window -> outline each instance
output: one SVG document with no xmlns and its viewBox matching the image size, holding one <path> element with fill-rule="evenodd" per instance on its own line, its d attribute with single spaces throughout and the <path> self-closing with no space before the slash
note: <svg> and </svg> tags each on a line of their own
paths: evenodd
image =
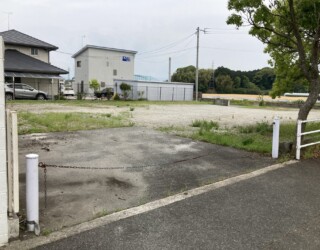
<svg viewBox="0 0 320 250">
<path fill-rule="evenodd" d="M 38 49 L 36 48 L 31 48 L 31 55 L 38 55 Z"/>
<path fill-rule="evenodd" d="M 81 67 L 81 61 L 77 61 L 76 65 L 77 63 L 77 67 Z"/>
<path fill-rule="evenodd" d="M 108 68 L 109 66 L 109 62 L 107 60 L 106 65 Z"/>
<path fill-rule="evenodd" d="M 104 88 L 106 84 L 104 83 L 106 82 L 101 82 L 101 87 L 103 87 Z"/>
<path fill-rule="evenodd" d="M 116 76 L 117 76 L 117 70 L 115 68 L 113 71 L 113 75 Z"/>
</svg>

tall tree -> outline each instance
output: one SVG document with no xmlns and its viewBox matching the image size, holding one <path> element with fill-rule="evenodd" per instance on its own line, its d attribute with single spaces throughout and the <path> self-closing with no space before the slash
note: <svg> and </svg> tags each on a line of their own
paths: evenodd
<svg viewBox="0 0 320 250">
<path fill-rule="evenodd" d="M 306 101 L 301 107 L 298 114 L 298 119 L 305 120 L 317 100 L 320 90 L 320 81 L 318 65 L 320 58 L 320 0 L 229 0 L 228 5 L 228 9 L 234 11 L 229 17 L 226 23 L 235 25 L 238 27 L 245 25 L 251 26 L 249 33 L 254 36 L 267 45 L 265 51 L 271 56 L 276 75 L 276 79 L 275 86 L 278 86 L 278 95 L 285 91 L 285 88 L 279 88 L 282 84 L 288 85 L 298 79 L 308 83 L 309 95 Z"/>
</svg>

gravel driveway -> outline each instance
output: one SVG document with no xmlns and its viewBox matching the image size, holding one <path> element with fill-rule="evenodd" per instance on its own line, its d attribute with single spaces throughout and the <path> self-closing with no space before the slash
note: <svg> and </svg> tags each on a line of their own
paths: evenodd
<svg viewBox="0 0 320 250">
<path fill-rule="evenodd" d="M 131 112 L 129 106 L 121 107 L 103 105 L 81 106 L 76 106 L 51 103 L 38 105 L 34 104 L 9 104 L 8 108 L 15 110 L 32 112 L 36 113 L 49 112 L 76 112 L 99 113 L 109 113 L 116 115 L 122 112 L 130 112 L 132 121 L 137 125 L 152 128 L 167 126 L 187 126 L 194 120 L 201 119 L 217 121 L 221 125 L 231 127 L 235 125 L 248 124 L 264 121 L 271 122 L 275 116 L 279 116 L 283 121 L 293 121 L 297 119 L 298 109 L 272 108 L 251 108 L 236 106 L 229 106 L 229 107 L 206 104 L 202 105 L 180 105 L 176 104 L 172 105 L 150 105 L 134 107 L 134 111 Z M 320 119 L 320 110 L 314 110 L 309 114 L 309 119 Z"/>
</svg>

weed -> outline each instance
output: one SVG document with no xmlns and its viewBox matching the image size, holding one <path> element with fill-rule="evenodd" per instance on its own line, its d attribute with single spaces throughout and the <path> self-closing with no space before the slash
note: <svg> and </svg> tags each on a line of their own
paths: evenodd
<svg viewBox="0 0 320 250">
<path fill-rule="evenodd" d="M 99 212 L 94 215 L 94 219 L 102 217 L 108 215 L 109 213 L 107 210 L 103 209 L 103 210 Z"/>
<path fill-rule="evenodd" d="M 53 231 L 54 230 L 48 229 L 43 229 L 42 231 L 42 235 L 45 236 L 49 236 Z"/>
<path fill-rule="evenodd" d="M 219 128 L 219 124 L 216 122 L 212 121 L 198 120 L 194 120 L 191 125 L 193 127 L 199 127 L 201 129 L 208 131 L 214 128 L 214 129 L 218 129 Z"/>
<path fill-rule="evenodd" d="M 130 107 L 130 111 L 134 111 L 135 108 L 134 107 Z"/>
<path fill-rule="evenodd" d="M 245 146 L 252 144 L 254 141 L 254 139 L 250 137 L 251 138 L 247 138 L 242 141 L 242 144 Z"/>
<path fill-rule="evenodd" d="M 18 112 L 18 133 L 21 134 L 42 133 L 53 132 L 78 131 L 79 130 L 89 130 L 103 128 L 125 127 L 134 125 L 129 120 L 129 114 L 120 114 L 120 115 L 111 117 L 107 114 L 94 114 L 94 115 L 87 113 L 52 113 L 48 112 L 39 114 L 36 114 L 28 112 Z"/>
</svg>

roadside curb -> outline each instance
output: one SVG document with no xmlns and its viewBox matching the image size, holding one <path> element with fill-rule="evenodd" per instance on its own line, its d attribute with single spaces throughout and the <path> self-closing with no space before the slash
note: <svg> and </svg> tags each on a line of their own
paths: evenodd
<svg viewBox="0 0 320 250">
<path fill-rule="evenodd" d="M 193 197 L 205 193 L 246 180 L 253 178 L 278 169 L 283 168 L 298 162 L 298 161 L 293 160 L 284 163 L 272 165 L 252 172 L 233 177 L 207 185 L 186 191 L 178 194 L 154 201 L 145 204 L 140 206 L 131 208 L 102 217 L 70 227 L 54 232 L 48 236 L 42 236 L 23 241 L 15 241 L 10 243 L 5 249 L 31 249 L 36 247 L 42 245 L 59 240 L 102 226 L 106 225 L 110 223 L 147 212 Z"/>
</svg>

